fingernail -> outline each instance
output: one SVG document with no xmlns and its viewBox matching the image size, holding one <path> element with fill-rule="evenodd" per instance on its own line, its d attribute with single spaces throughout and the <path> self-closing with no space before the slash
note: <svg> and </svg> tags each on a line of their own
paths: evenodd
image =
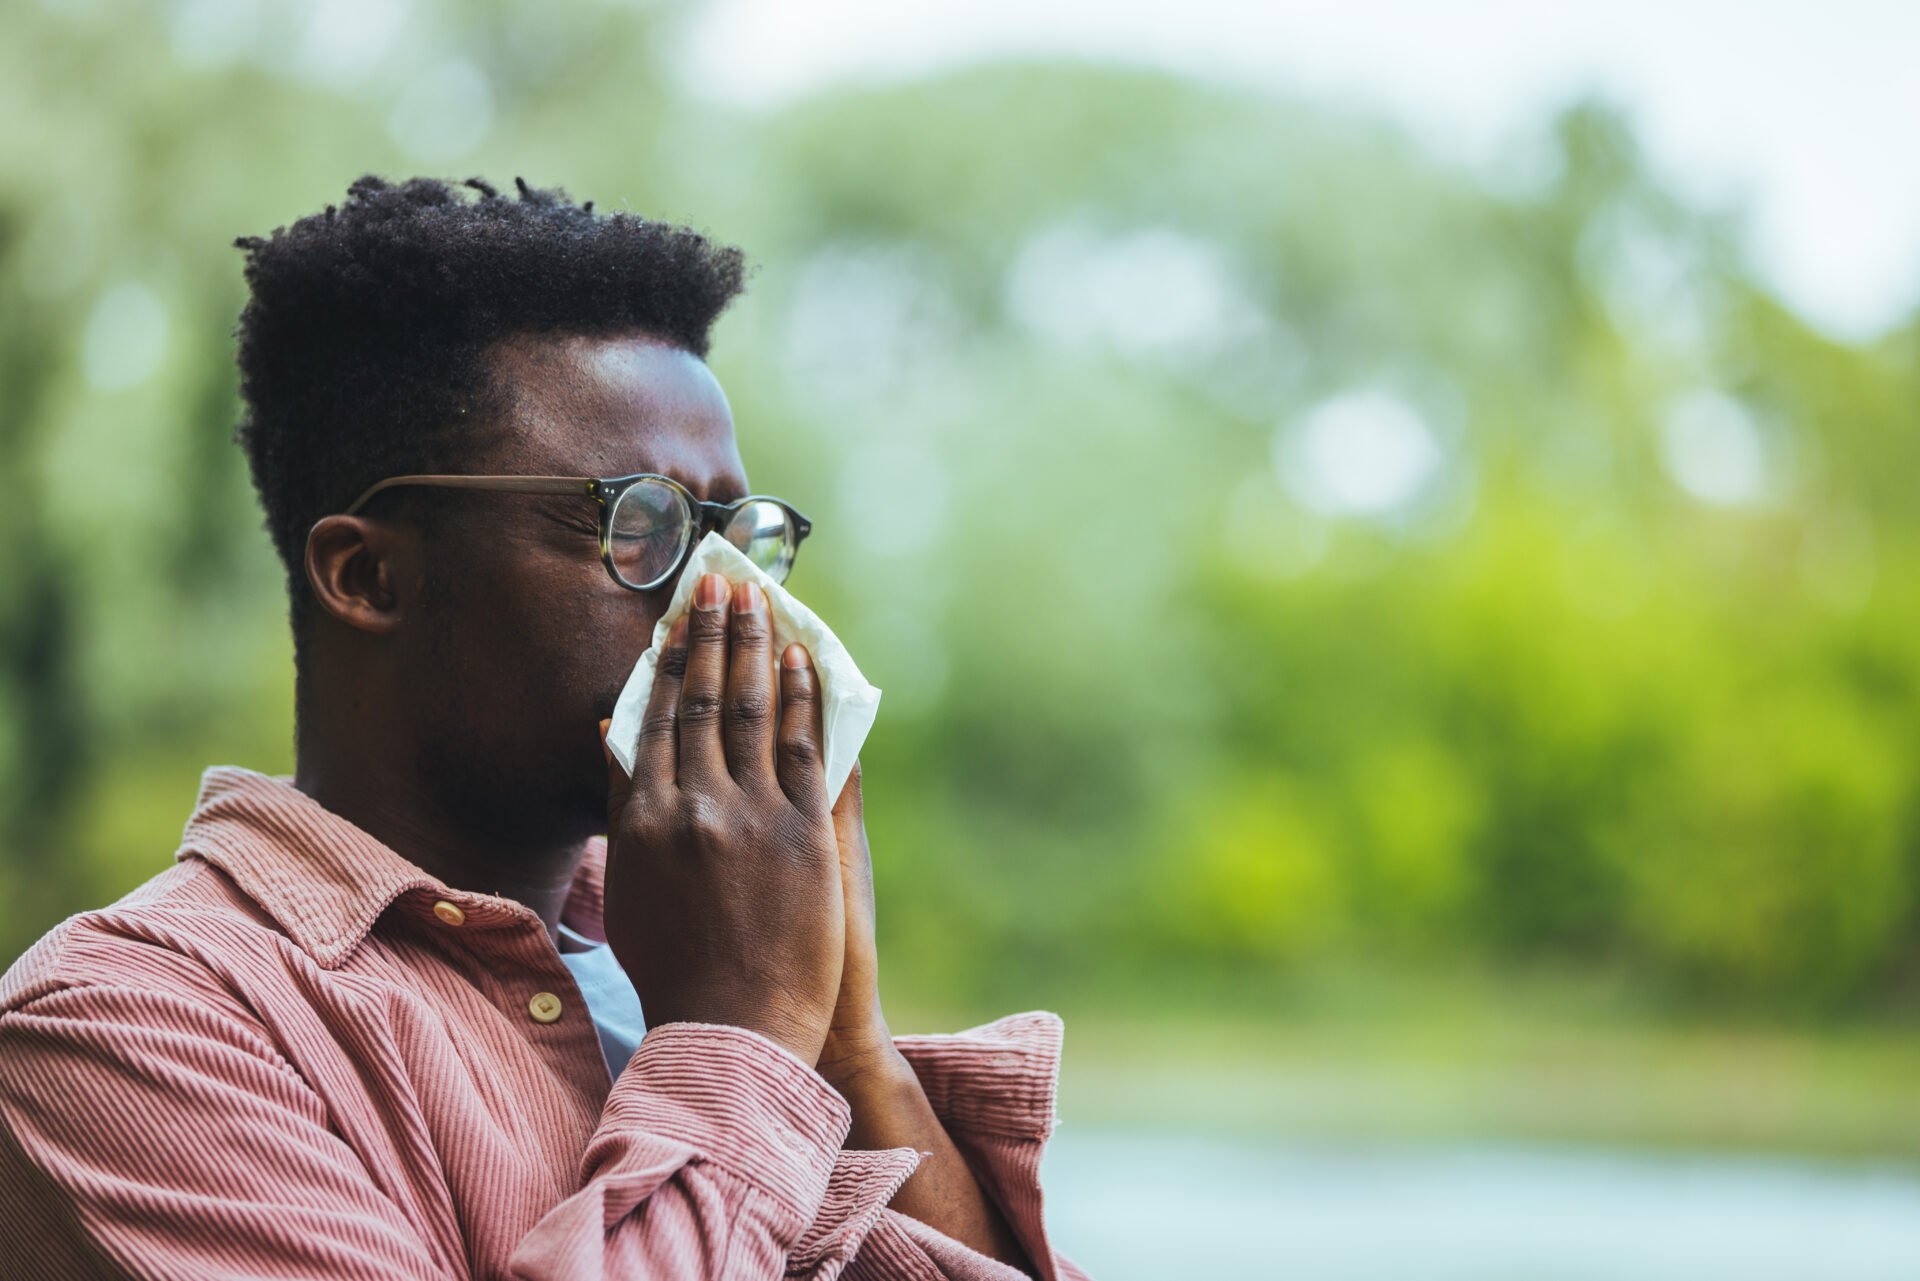
<svg viewBox="0 0 1920 1281">
<path fill-rule="evenodd" d="M 670 628 L 666 643 L 667 648 L 677 649 L 685 647 L 688 633 L 688 618 L 683 614 L 680 618 L 676 619 Z"/>
<path fill-rule="evenodd" d="M 806 667 L 808 663 L 808 657 L 804 646 L 798 643 L 788 645 L 781 658 L 785 667 L 796 670 Z"/>
<path fill-rule="evenodd" d="M 755 583 L 748 581 L 738 585 L 734 592 L 734 606 L 737 611 L 751 612 L 759 609 L 762 593 Z"/>
<path fill-rule="evenodd" d="M 728 584 L 724 578 L 716 574 L 707 574 L 702 576 L 695 593 L 695 602 L 700 608 L 709 610 L 719 608 L 728 596 Z"/>
</svg>

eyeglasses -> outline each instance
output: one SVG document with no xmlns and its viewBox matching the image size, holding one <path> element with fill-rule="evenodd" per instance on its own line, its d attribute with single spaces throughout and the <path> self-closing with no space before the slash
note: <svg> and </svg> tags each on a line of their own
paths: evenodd
<svg viewBox="0 0 1920 1281">
<path fill-rule="evenodd" d="M 695 543 L 709 530 L 716 530 L 778 583 L 786 579 L 801 543 L 810 532 L 811 522 L 784 500 L 755 494 L 725 504 L 699 500 L 681 484 L 663 475 L 641 474 L 612 478 L 534 476 L 409 475 L 383 479 L 364 492 L 343 514 L 354 515 L 380 492 L 405 485 L 550 495 L 577 495 L 594 498 L 599 508 L 599 544 L 603 563 L 616 582 L 632 591 L 649 591 L 667 583 L 679 571 Z"/>
</svg>

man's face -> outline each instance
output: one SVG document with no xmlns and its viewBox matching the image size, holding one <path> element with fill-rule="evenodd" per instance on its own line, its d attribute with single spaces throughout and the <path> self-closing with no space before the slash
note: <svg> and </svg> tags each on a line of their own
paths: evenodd
<svg viewBox="0 0 1920 1281">
<path fill-rule="evenodd" d="M 603 829 L 607 772 L 598 733 L 673 591 L 673 581 L 645 594 L 616 585 L 599 559 L 596 503 L 585 497 L 476 493 L 456 495 L 427 545 L 428 578 L 421 626 L 409 637 L 403 660 L 417 677 L 420 774 L 439 799 L 495 834 L 533 841 L 573 840 Z M 473 470 L 493 474 L 615 476 L 646 472 L 668 475 L 705 501 L 729 501 L 750 493 L 725 395 L 705 363 L 684 350 L 644 337 L 528 339 L 498 348 L 493 363 L 506 403 L 507 431 Z"/>
</svg>

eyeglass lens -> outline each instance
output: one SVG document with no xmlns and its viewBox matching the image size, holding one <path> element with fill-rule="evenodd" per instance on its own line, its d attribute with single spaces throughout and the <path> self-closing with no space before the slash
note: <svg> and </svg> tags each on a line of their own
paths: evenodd
<svg viewBox="0 0 1920 1281">
<path fill-rule="evenodd" d="M 679 563 L 690 542 L 694 527 L 693 514 L 685 498 L 672 485 L 644 479 L 626 488 L 616 501 L 610 519 L 610 547 L 615 568 L 631 586 L 648 587 L 670 573 Z M 784 581 L 794 559 L 796 540 L 791 518 L 779 503 L 756 499 L 731 512 L 720 532 L 753 562 L 777 581 Z"/>
<path fill-rule="evenodd" d="M 760 500 L 747 503 L 732 513 L 721 533 L 749 559 L 777 582 L 783 582 L 790 569 L 797 549 L 791 518 L 785 509 L 776 503 Z"/>
<path fill-rule="evenodd" d="M 685 499 L 672 487 L 652 481 L 641 481 L 627 487 L 616 500 L 610 519 L 609 540 L 614 567 L 629 585 L 644 587 L 654 583 L 676 567 L 690 540 L 692 528 L 691 514 Z"/>
</svg>

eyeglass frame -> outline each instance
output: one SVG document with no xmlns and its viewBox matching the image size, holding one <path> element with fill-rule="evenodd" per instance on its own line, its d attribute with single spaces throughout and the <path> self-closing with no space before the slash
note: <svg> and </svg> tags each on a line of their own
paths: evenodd
<svg viewBox="0 0 1920 1281">
<path fill-rule="evenodd" d="M 722 530 L 732 515 L 751 502 L 771 502 L 785 511 L 794 528 L 794 557 L 810 532 L 812 522 L 784 499 L 755 493 L 724 504 L 699 499 L 672 477 L 649 472 L 611 478 L 491 475 L 409 475 L 386 478 L 371 486 L 340 514 L 350 516 L 358 514 L 373 497 L 386 490 L 406 486 L 415 486 L 548 495 L 573 495 L 594 498 L 599 508 L 598 537 L 602 563 L 614 581 L 622 587 L 637 592 L 656 590 L 679 574 L 695 547 L 708 531 Z M 694 526 L 686 545 L 671 567 L 647 585 L 637 585 L 624 578 L 614 563 L 612 549 L 612 516 L 620 496 L 640 481 L 663 481 L 687 503 Z"/>
</svg>

